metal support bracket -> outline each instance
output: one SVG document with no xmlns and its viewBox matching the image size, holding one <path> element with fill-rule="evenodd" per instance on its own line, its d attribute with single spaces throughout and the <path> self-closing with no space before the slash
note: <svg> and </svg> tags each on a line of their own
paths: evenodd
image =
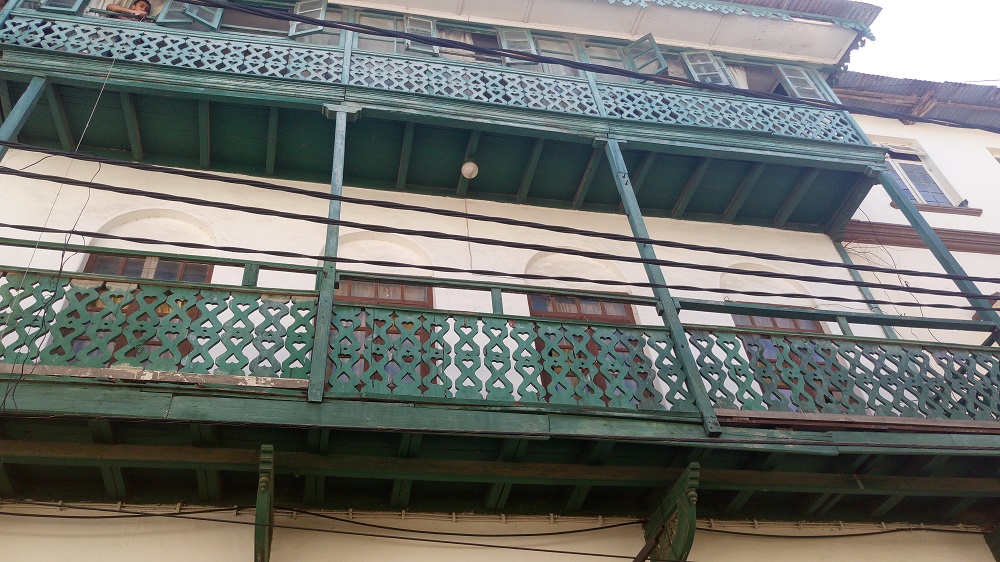
<svg viewBox="0 0 1000 562">
<path fill-rule="evenodd" d="M 257 491 L 254 536 L 254 562 L 269 562 L 270 558 L 274 520 L 274 450 L 272 445 L 261 445 L 259 464 L 259 477 Z"/>
<path fill-rule="evenodd" d="M 632 562 L 643 562 L 652 558 L 662 561 L 679 562 L 686 561 L 693 545 L 696 527 L 697 488 L 699 484 L 700 468 L 699 463 L 690 463 L 660 502 L 645 526 L 646 544 Z"/>
</svg>

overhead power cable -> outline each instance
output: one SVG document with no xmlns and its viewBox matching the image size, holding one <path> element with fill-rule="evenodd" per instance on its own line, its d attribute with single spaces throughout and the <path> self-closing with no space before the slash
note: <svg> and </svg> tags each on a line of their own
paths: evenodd
<svg viewBox="0 0 1000 562">
<path fill-rule="evenodd" d="M 970 305 L 958 305 L 943 303 L 911 303 L 872 299 L 863 299 L 795 293 L 783 293 L 763 291 L 753 291 L 680 285 L 667 285 L 644 282 L 632 282 L 608 279 L 597 279 L 568 276 L 554 276 L 537 274 L 508 272 L 480 269 L 469 269 L 378 260 L 368 260 L 339 257 L 322 256 L 281 250 L 268 250 L 180 241 L 170 241 L 140 237 L 114 235 L 105 233 L 72 229 L 64 229 L 7 223 L 0 223 L 0 227 L 38 233 L 68 234 L 107 240 L 117 240 L 146 245 L 159 245 L 233 253 L 265 255 L 287 258 L 311 260 L 335 263 L 358 264 L 394 268 L 413 269 L 444 273 L 455 273 L 494 277 L 506 277 L 518 279 L 584 283 L 617 287 L 664 288 L 681 291 L 702 292 L 718 294 L 817 300 L 833 302 L 894 305 L 898 307 L 932 308 L 977 311 L 994 309 L 987 307 L 978 307 Z"/>
<path fill-rule="evenodd" d="M 780 272 L 741 269 L 700 263 L 657 259 L 647 259 L 637 256 L 628 256 L 508 240 L 448 233 L 438 231 L 379 225 L 224 202 L 93 182 L 65 177 L 42 174 L 0 166 L 0 174 L 8 175 L 75 186 L 133 196 L 138 196 L 161 200 L 286 219 L 352 228 L 373 232 L 388 233 L 517 249 L 561 254 L 606 261 L 656 265 L 657 266 L 754 277 L 780 279 L 830 285 L 861 287 L 946 297 L 969 298 L 982 298 L 982 294 L 876 282 L 858 281 L 851 279 L 838 279 Z"/>
<path fill-rule="evenodd" d="M 216 181 L 314 198 L 394 210 L 410 211 L 448 217 L 542 230 L 552 232 L 622 242 L 648 244 L 661 247 L 744 257 L 823 267 L 891 274 L 1000 284 L 1000 278 L 962 275 L 870 265 L 846 264 L 842 262 L 792 256 L 681 242 L 672 240 L 639 237 L 532 221 L 411 204 L 342 195 L 337 195 L 259 180 L 229 176 L 209 172 L 127 161 L 121 161 L 90 155 L 84 155 L 19 143 L 0 141 L 0 145 L 15 149 L 134 169 L 211 181 Z"/>
<path fill-rule="evenodd" d="M 740 89 L 735 87 L 703 82 L 680 77 L 649 74 L 609 66 L 580 62 L 526 52 L 485 47 L 462 42 L 353 23 L 323 20 L 278 10 L 241 5 L 221 0 L 190 0 L 190 4 L 227 9 L 273 19 L 291 22 L 300 22 L 315 26 L 333 28 L 365 34 L 402 39 L 428 45 L 461 50 L 483 55 L 517 59 L 522 61 L 557 65 L 595 73 L 621 76 L 646 82 L 683 86 L 747 97 L 751 97 L 824 109 L 956 127 L 980 130 L 1000 134 L 1000 128 L 951 120 L 886 111 L 822 100 L 798 98 L 767 92 Z"/>
</svg>

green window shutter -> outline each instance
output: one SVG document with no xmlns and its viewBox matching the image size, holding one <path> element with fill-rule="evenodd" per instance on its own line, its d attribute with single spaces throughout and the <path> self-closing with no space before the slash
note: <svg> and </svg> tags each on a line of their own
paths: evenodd
<svg viewBox="0 0 1000 562">
<path fill-rule="evenodd" d="M 192 19 L 200 22 L 213 29 L 218 29 L 224 12 L 223 8 L 186 4 L 183 10 L 184 13 Z"/>
<path fill-rule="evenodd" d="M 536 46 L 530 31 L 523 29 L 500 29 L 499 31 L 501 44 L 502 48 L 507 50 L 524 52 L 533 54 L 537 54 Z M 533 61 L 529 61 L 508 57 L 504 57 L 504 64 L 510 65 L 527 64 L 527 65 L 538 64 Z"/>
<path fill-rule="evenodd" d="M 781 82 L 790 95 L 798 98 L 809 99 L 816 99 L 821 100 L 825 99 L 820 90 L 805 69 L 799 67 L 786 65 L 776 65 Z"/>
<path fill-rule="evenodd" d="M 428 18 L 412 16 L 407 15 L 404 21 L 406 33 L 432 38 L 437 37 L 435 21 Z M 406 50 L 423 53 L 434 54 L 438 54 L 439 50 L 438 46 L 425 44 L 418 41 L 414 41 L 406 39 Z"/>
<path fill-rule="evenodd" d="M 327 11 L 327 0 L 304 0 L 296 3 L 293 10 L 294 14 L 321 20 L 325 20 Z M 325 28 L 321 26 L 295 21 L 289 22 L 289 37 L 297 37 L 311 34 L 323 31 Z"/>
<path fill-rule="evenodd" d="M 38 10 L 66 13 L 78 13 L 84 4 L 84 0 L 42 0 L 38 6 Z"/>
<path fill-rule="evenodd" d="M 730 86 L 731 81 L 723 63 L 711 53 L 706 51 L 699 52 L 688 52 L 681 55 L 684 62 L 693 79 L 702 82 Z"/>
<path fill-rule="evenodd" d="M 630 63 L 635 71 L 647 74 L 658 75 L 664 73 L 667 69 L 667 63 L 652 35 L 648 34 L 638 40 L 629 44 L 625 48 L 625 53 Z"/>
<path fill-rule="evenodd" d="M 188 5 L 177 0 L 167 0 L 155 20 L 157 24 L 184 24 L 191 23 L 191 18 L 186 15 L 185 9 Z"/>
</svg>

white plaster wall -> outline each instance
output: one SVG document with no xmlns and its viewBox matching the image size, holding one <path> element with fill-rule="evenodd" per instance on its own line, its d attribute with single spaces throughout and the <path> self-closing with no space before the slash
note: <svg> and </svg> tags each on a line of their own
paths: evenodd
<svg viewBox="0 0 1000 562">
<path fill-rule="evenodd" d="M 242 562 L 253 558 L 252 513 L 245 509 L 239 516 L 228 512 L 204 516 L 225 521 L 220 523 L 157 518 L 126 519 L 111 521 L 0 516 L 0 541 L 6 562 L 35 562 L 39 560 L 72 560 L 82 562 L 123 562 L 142 561 Z M 803 532 L 788 524 L 759 523 L 756 530 L 746 524 L 715 524 L 715 528 L 767 534 L 794 535 L 805 533 L 837 538 L 800 539 L 736 536 L 697 531 L 690 562 L 797 562 L 803 560 L 822 562 L 854 562 L 861 559 L 883 562 L 938 562 L 946 559 L 967 562 L 994 562 L 981 535 L 920 531 L 861 537 L 844 537 L 840 534 L 878 531 L 879 527 L 854 525 L 843 531 L 836 525 L 813 527 Z M 475 560 L 486 562 L 573 562 L 583 559 L 576 555 L 426 543 L 321 532 L 330 530 L 382 535 L 396 533 L 300 516 L 277 515 L 275 522 L 277 526 L 292 526 L 300 529 L 275 528 L 271 560 L 277 562 L 341 560 L 360 561 L 406 560 L 443 562 Z M 484 534 L 484 538 L 450 537 L 455 540 L 510 546 L 605 554 L 609 556 L 593 560 L 611 560 L 635 555 L 644 543 L 640 524 L 579 534 L 531 538 L 487 538 L 492 534 L 524 534 L 595 528 L 600 525 L 597 519 L 510 518 L 503 524 L 496 517 L 457 515 L 454 522 L 446 515 L 381 515 L 360 513 L 354 515 L 362 522 L 415 530 Z M 69 509 L 5 506 L 3 511 L 22 514 L 72 516 L 95 515 L 91 512 Z"/>
</svg>

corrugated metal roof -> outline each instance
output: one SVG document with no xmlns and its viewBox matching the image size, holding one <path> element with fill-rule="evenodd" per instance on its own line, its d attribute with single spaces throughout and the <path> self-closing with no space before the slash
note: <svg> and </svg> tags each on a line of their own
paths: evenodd
<svg viewBox="0 0 1000 562">
<path fill-rule="evenodd" d="M 910 115 L 953 120 L 1000 128 L 1000 87 L 987 85 L 950 82 L 936 82 L 897 78 L 853 72 L 845 72 L 840 75 L 834 90 L 844 103 L 875 110 L 900 112 Z"/>
</svg>

